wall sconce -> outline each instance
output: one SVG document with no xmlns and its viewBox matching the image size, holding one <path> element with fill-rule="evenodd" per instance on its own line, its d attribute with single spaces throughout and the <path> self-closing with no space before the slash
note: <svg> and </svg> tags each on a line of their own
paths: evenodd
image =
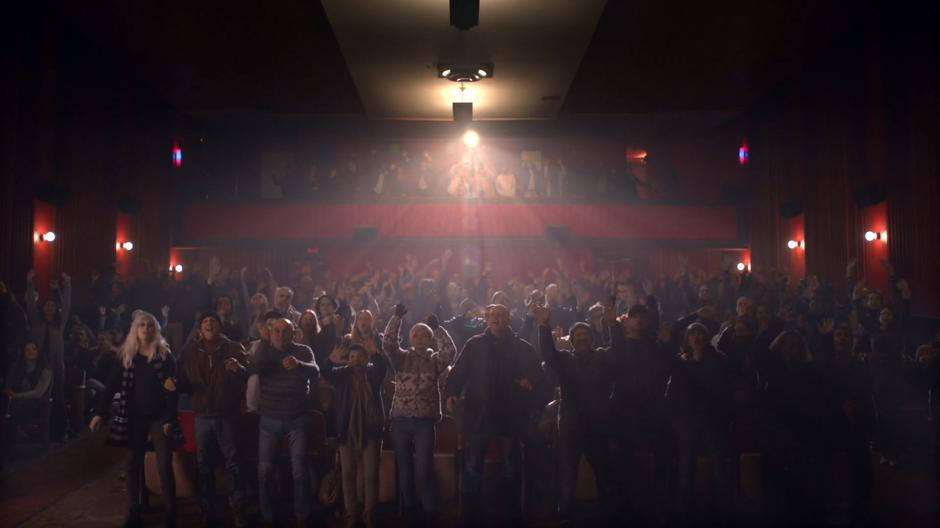
<svg viewBox="0 0 940 528">
<path fill-rule="evenodd" d="M 53 231 L 49 231 L 41 234 L 39 233 L 34 233 L 34 242 L 37 243 L 43 241 L 48 242 L 52 242 L 56 240 L 56 235 Z"/>
</svg>

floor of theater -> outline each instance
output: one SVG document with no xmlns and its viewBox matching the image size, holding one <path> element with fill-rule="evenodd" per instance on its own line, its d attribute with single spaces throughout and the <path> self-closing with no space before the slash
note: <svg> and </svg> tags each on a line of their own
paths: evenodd
<svg viewBox="0 0 940 528">
<path fill-rule="evenodd" d="M 0 500 L 0 526 L 50 527 L 55 526 L 95 527 L 120 525 L 126 510 L 121 458 L 124 452 L 104 446 L 102 435 L 86 435 L 65 445 L 55 444 L 44 454 L 29 461 L 9 464 L 4 471 Z M 925 467 L 907 463 L 893 470 L 875 463 L 874 511 L 878 525 L 889 526 L 901 525 L 940 526 L 940 486 Z M 179 502 L 179 526 L 198 525 L 199 509 L 195 501 L 184 499 Z M 151 498 L 151 509 L 144 517 L 147 525 L 162 526 L 162 509 L 159 496 Z M 845 504 L 831 504 L 828 520 L 833 525 L 849 525 Z M 441 525 L 454 525 L 456 505 L 450 504 L 445 506 Z M 383 525 L 404 526 L 402 522 L 390 514 L 380 517 Z M 327 521 L 327 526 L 344 526 L 341 519 L 333 518 Z M 756 518 L 739 508 L 739 516 L 744 520 Z M 229 518 L 219 515 L 225 526 Z"/>
</svg>

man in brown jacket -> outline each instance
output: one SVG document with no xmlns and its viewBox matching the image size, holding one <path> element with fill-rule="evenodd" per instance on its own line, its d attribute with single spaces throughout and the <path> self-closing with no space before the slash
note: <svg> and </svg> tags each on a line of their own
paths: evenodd
<svg viewBox="0 0 940 528">
<path fill-rule="evenodd" d="M 240 406 L 246 389 L 246 356 L 243 346 L 230 340 L 221 333 L 222 324 L 217 314 L 209 312 L 200 317 L 200 337 L 191 341 L 183 351 L 177 386 L 180 392 L 190 394 L 192 407 L 196 416 L 195 427 L 203 525 L 212 524 L 215 516 L 214 505 L 215 490 L 214 479 L 214 465 L 210 455 L 211 442 L 215 439 L 224 458 L 232 485 L 230 504 L 235 514 L 235 525 L 243 526 L 244 491 L 238 449 L 238 426 Z"/>
</svg>

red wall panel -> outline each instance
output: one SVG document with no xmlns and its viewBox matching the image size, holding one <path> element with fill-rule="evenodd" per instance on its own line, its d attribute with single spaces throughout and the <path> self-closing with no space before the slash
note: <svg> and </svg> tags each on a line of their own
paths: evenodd
<svg viewBox="0 0 940 528">
<path fill-rule="evenodd" d="M 737 210 L 730 206 L 637 205 L 617 206 L 536 204 L 460 204 L 334 205 L 287 204 L 248 206 L 207 205 L 186 207 L 183 212 L 181 234 L 183 239 L 193 241 L 333 239 L 352 237 L 356 226 L 377 226 L 381 237 L 429 238 L 434 237 L 542 237 L 546 226 L 557 225 L 568 226 L 573 237 L 627 240 L 720 241 L 733 242 L 740 239 Z"/>
</svg>

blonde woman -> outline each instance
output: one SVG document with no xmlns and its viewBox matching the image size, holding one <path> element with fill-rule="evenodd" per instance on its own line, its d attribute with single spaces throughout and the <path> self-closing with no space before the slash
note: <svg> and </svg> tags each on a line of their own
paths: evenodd
<svg viewBox="0 0 940 528">
<path fill-rule="evenodd" d="M 175 482 L 172 467 L 171 451 L 179 438 L 177 418 L 177 394 L 173 378 L 176 373 L 176 365 L 156 318 L 150 313 L 138 311 L 109 376 L 103 396 L 99 401 L 95 415 L 90 424 L 91 431 L 98 431 L 114 395 L 120 395 L 117 415 L 113 417 L 108 441 L 111 445 L 126 447 L 130 450 L 126 463 L 126 488 L 129 505 L 126 526 L 140 526 L 141 488 L 143 480 L 143 462 L 149 436 L 156 452 L 164 500 L 167 526 L 175 526 L 176 513 L 175 496 Z"/>
</svg>

